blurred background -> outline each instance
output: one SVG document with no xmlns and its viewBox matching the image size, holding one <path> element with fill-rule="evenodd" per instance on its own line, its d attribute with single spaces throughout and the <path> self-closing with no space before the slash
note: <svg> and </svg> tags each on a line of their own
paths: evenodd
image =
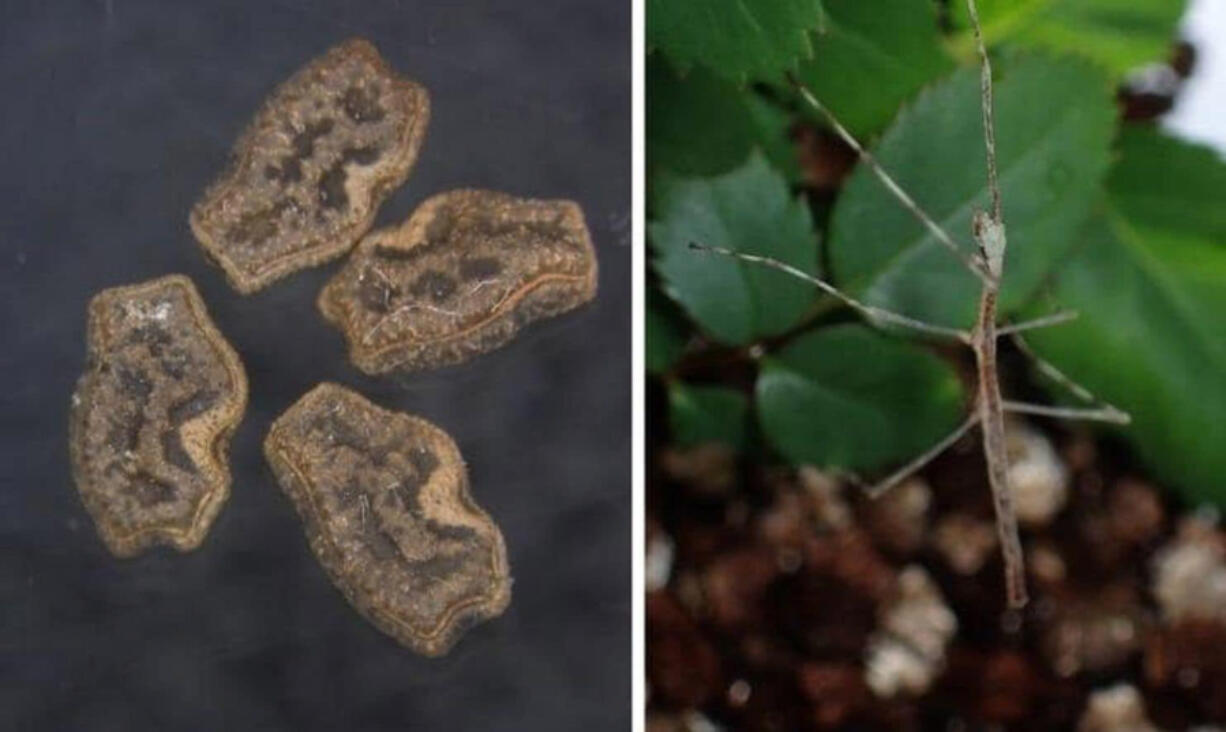
<svg viewBox="0 0 1226 732">
<path fill-rule="evenodd" d="M 1162 121 L 1166 128 L 1183 138 L 1212 146 L 1221 154 L 1226 155 L 1226 125 L 1222 122 L 1226 117 L 1226 5 L 1216 0 L 1191 0 L 1180 23 L 1180 36 L 1196 50 L 1195 73 L 1185 81 L 1174 102 L 1174 106 Z"/>
</svg>

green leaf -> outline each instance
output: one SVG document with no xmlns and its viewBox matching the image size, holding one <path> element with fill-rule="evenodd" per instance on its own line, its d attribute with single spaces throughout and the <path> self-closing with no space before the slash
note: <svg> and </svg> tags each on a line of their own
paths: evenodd
<svg viewBox="0 0 1226 732">
<path fill-rule="evenodd" d="M 1022 303 L 1066 250 L 1089 211 L 1107 169 L 1115 116 L 1110 83 L 1087 63 L 1020 55 L 1007 67 L 995 88 L 998 162 L 1009 244 L 1002 307 L 1006 311 Z M 829 246 L 831 266 L 838 281 L 870 302 L 932 322 L 966 327 L 973 321 L 980 284 L 879 182 L 867 167 L 860 164 L 847 183 L 833 211 Z M 969 67 L 922 93 L 883 136 L 875 152 L 883 165 L 929 214 L 969 251 L 971 247 L 970 222 L 974 209 L 988 206 L 978 70 Z"/>
<path fill-rule="evenodd" d="M 745 448 L 747 433 L 748 399 L 745 394 L 729 388 L 697 386 L 676 382 L 669 387 L 670 425 L 673 441 L 684 448 L 709 443 L 720 443 L 737 450 Z"/>
<path fill-rule="evenodd" d="M 799 77 L 854 135 L 863 138 L 875 134 L 887 125 L 903 102 L 911 97 L 923 86 L 952 69 L 953 65 L 940 40 L 932 0 L 825 0 L 826 22 L 824 31 L 815 35 L 814 59 L 801 63 Z"/>
<path fill-rule="evenodd" d="M 1221 205 L 1221 192 L 1226 189 L 1226 165 L 1209 149 L 1180 142 L 1150 130 L 1130 131 L 1122 139 L 1122 158 L 1109 178 L 1109 209 L 1084 228 L 1084 243 L 1059 270 L 1054 285 L 1056 302 L 1081 312 L 1078 321 L 1034 333 L 1029 340 L 1036 351 L 1103 398 L 1130 412 L 1134 423 L 1123 431 L 1149 465 L 1163 478 L 1183 488 L 1188 498 L 1226 504 L 1226 295 L 1226 218 Z"/>
<path fill-rule="evenodd" d="M 671 303 L 654 287 L 650 287 L 647 293 L 645 313 L 645 348 L 646 366 L 649 373 L 661 374 L 666 372 L 674 365 L 685 349 L 687 337 L 687 328 L 681 315 Z"/>
<path fill-rule="evenodd" d="M 745 100 L 746 108 L 753 121 L 756 132 L 756 142 L 769 161 L 790 181 L 799 181 L 802 177 L 801 165 L 791 138 L 792 117 L 775 103 L 768 100 L 757 94 L 751 94 Z"/>
<path fill-rule="evenodd" d="M 1221 237 L 1226 230 L 1226 208 L 1223 204 L 1223 194 L 1226 189 L 1226 167 L 1217 153 L 1206 147 L 1176 140 L 1149 127 L 1126 126 L 1120 138 L 1120 160 L 1108 176 L 1107 185 L 1112 199 L 1131 221 L 1140 226 L 1167 231 L 1185 231 L 1204 238 Z"/>
<path fill-rule="evenodd" d="M 860 325 L 845 325 L 824 329 L 797 339 L 776 355 L 764 359 L 756 390 L 759 420 L 765 435 L 778 451 L 794 463 L 857 470 L 874 470 L 904 461 L 936 443 L 957 425 L 962 409 L 961 384 L 950 366 L 919 346 L 886 336 Z"/>
<path fill-rule="evenodd" d="M 667 294 L 679 303 L 714 338 L 728 344 L 746 344 L 763 337 L 780 334 L 796 324 L 815 300 L 814 287 L 782 272 L 722 255 L 690 249 L 691 242 L 753 253 L 781 260 L 807 272 L 816 272 L 816 241 L 810 213 L 805 204 L 791 194 L 784 178 L 766 163 L 762 155 L 754 153 L 745 164 L 728 174 L 704 178 L 686 178 L 664 175 L 657 177 L 653 191 L 655 220 L 647 228 L 655 256 L 654 264 Z"/>
<path fill-rule="evenodd" d="M 752 90 L 738 87 L 701 68 L 694 68 L 681 79 L 659 54 L 652 54 L 648 61 L 647 84 L 647 154 L 649 171 L 662 170 L 684 175 L 711 175 L 726 172 L 744 163 L 753 148 L 760 148 L 774 165 L 792 180 L 799 178 L 799 165 L 788 138 L 789 117 L 781 110 L 762 99 Z"/>
<path fill-rule="evenodd" d="M 807 31 L 820 27 L 822 15 L 820 0 L 647 0 L 647 40 L 649 47 L 662 49 L 683 71 L 696 64 L 703 64 L 725 79 L 737 84 L 756 79 L 761 80 L 777 78 L 784 70 L 795 69 L 798 60 L 812 55 Z"/>
<path fill-rule="evenodd" d="M 1185 7 L 1185 0 L 978 0 L 977 5 L 985 36 L 990 44 L 1005 41 L 1020 45 L 1081 54 L 1112 72 L 1117 78 L 1143 64 L 1167 60 L 1175 39 L 1176 27 Z M 965 0 L 954 0 L 952 8 L 959 28 L 970 29 Z M 972 54 L 974 39 L 967 29 L 959 41 L 964 53 Z"/>
</svg>

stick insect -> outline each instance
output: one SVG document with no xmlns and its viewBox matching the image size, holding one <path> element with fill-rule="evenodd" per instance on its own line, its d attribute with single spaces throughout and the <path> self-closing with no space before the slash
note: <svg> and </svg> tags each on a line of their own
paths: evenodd
<svg viewBox="0 0 1226 732">
<path fill-rule="evenodd" d="M 973 428 L 980 426 L 989 483 L 993 496 L 997 529 L 1003 557 L 1007 600 L 1010 608 L 1021 609 L 1027 602 L 1024 560 L 1009 482 L 1004 421 L 1005 412 L 1128 424 L 1130 415 L 1099 399 L 1036 354 L 1027 345 L 1022 333 L 1067 322 L 1077 317 L 1075 312 L 1062 312 L 1015 324 L 997 325 L 997 303 L 1004 272 L 1006 234 L 997 169 L 992 70 L 974 0 L 966 0 L 977 47 L 981 77 L 982 119 L 986 152 L 989 211 L 976 211 L 972 220 L 973 251 L 964 248 L 913 199 L 813 93 L 793 76 L 788 77 L 804 102 L 818 112 L 900 204 L 924 226 L 935 239 L 981 281 L 976 324 L 968 331 L 925 322 L 857 300 L 828 282 L 776 259 L 693 243 L 691 248 L 732 257 L 779 270 L 806 281 L 854 310 L 871 322 L 902 327 L 928 336 L 959 341 L 973 349 L 977 370 L 977 387 L 973 408 L 963 422 L 948 436 L 868 490 L 870 496 L 877 497 L 939 455 Z M 1000 337 L 1009 337 L 1040 371 L 1091 407 L 1060 407 L 1011 401 L 1002 398 L 997 367 L 997 344 Z"/>
</svg>

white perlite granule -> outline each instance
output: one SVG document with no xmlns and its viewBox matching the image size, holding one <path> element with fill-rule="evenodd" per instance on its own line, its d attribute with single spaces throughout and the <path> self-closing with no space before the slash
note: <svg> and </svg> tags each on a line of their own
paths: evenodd
<svg viewBox="0 0 1226 732">
<path fill-rule="evenodd" d="M 1147 718 L 1141 695 L 1132 685 L 1122 683 L 1093 692 L 1087 701 L 1086 709 L 1078 725 L 1078 732 L 1160 732 Z"/>
<path fill-rule="evenodd" d="M 1009 462 L 1009 483 L 1012 489 L 1017 517 L 1022 524 L 1037 526 L 1045 525 L 1061 510 L 1067 501 L 1069 476 L 1067 469 L 1047 438 L 1042 434 L 1022 422 L 1013 421 L 1008 424 L 1007 443 Z"/>
<path fill-rule="evenodd" d="M 879 629 L 869 638 L 866 653 L 866 683 L 879 697 L 889 698 L 901 694 L 918 695 L 927 690 L 944 667 L 947 646 L 957 629 L 957 619 L 924 569 L 916 565 L 909 565 L 898 574 L 895 598 L 880 611 Z"/>
<path fill-rule="evenodd" d="M 1183 520 L 1175 538 L 1156 553 L 1153 562 L 1153 577 L 1152 592 L 1162 610 L 1164 619 L 1169 623 L 1192 618 L 1226 620 L 1226 549 L 1213 522 L 1199 516 L 1192 516 Z"/>
</svg>

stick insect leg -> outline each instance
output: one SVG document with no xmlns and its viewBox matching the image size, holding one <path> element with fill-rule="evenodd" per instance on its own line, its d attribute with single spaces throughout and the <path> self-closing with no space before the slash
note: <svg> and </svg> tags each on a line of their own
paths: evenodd
<svg viewBox="0 0 1226 732">
<path fill-rule="evenodd" d="M 968 253 L 956 243 L 947 231 L 926 213 L 910 195 L 902 188 L 869 151 L 865 149 L 839 121 L 829 109 L 819 101 L 815 95 L 795 77 L 789 74 L 789 81 L 793 84 L 807 104 L 817 110 L 843 141 L 850 146 L 883 184 L 888 191 L 917 219 L 926 227 L 936 240 L 955 256 L 975 275 L 985 282 L 993 279 L 980 257 Z"/>
<path fill-rule="evenodd" d="M 1013 343 L 1027 358 L 1031 360 L 1043 375 L 1061 385 L 1079 399 L 1087 403 L 1097 405 L 1096 409 L 1102 416 L 1088 416 L 1084 413 L 1080 416 L 1051 414 L 1056 417 L 1067 416 L 1074 419 L 1093 419 L 1119 424 L 1130 424 L 1131 418 L 1128 413 L 1099 398 L 1088 389 L 1069 377 L 1048 361 L 1037 355 L 1020 334 L 1015 332 L 1010 335 Z M 1092 415 L 1095 410 L 1086 410 Z"/>
<path fill-rule="evenodd" d="M 1052 314 L 1021 322 L 1002 325 L 996 332 L 998 336 L 1003 336 L 1063 324 L 1076 319 L 1080 314 L 1076 311 L 1061 311 Z"/>
<path fill-rule="evenodd" d="M 837 299 L 873 321 L 893 324 L 929 335 L 955 339 L 964 343 L 970 343 L 971 334 L 965 331 L 929 323 L 865 303 L 843 292 L 828 282 L 784 262 L 771 258 L 737 251 L 721 247 L 714 247 L 691 242 L 690 247 L 697 250 L 727 256 L 776 269 L 812 284 L 823 292 Z"/>
<path fill-rule="evenodd" d="M 1045 416 L 1065 419 L 1098 421 L 1123 425 L 1129 424 L 1131 420 L 1128 414 L 1110 405 L 1086 408 L 1064 407 L 1009 401 L 1001 402 L 1004 412 Z"/>
<path fill-rule="evenodd" d="M 883 480 L 865 489 L 866 494 L 872 499 L 876 499 L 893 487 L 921 469 L 955 443 L 979 422 L 980 416 L 977 409 L 952 432 L 925 452 L 903 466 Z"/>
<path fill-rule="evenodd" d="M 974 34 L 980 59 L 982 112 L 985 141 L 988 184 L 992 206 L 992 220 L 999 224 L 1003 222 L 1003 206 L 996 160 L 996 148 L 993 91 L 991 63 L 982 31 L 975 0 L 967 0 L 968 14 Z"/>
</svg>

